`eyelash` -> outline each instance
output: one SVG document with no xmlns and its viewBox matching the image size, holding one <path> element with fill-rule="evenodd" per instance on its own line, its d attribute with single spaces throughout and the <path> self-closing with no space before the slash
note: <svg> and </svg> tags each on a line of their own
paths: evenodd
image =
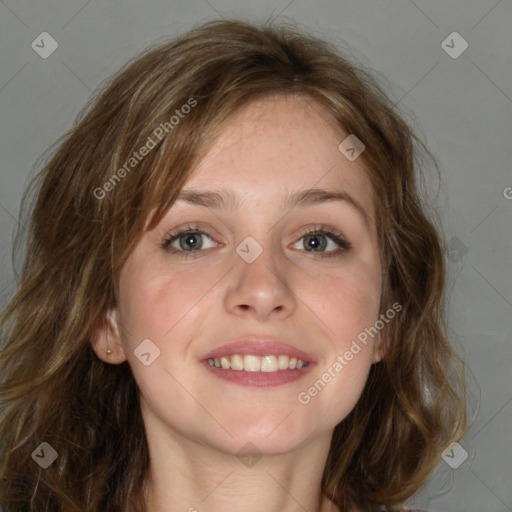
<svg viewBox="0 0 512 512">
<path fill-rule="evenodd" d="M 327 259 L 327 258 L 340 257 L 351 248 L 352 244 L 340 233 L 322 224 L 323 225 L 316 225 L 301 235 L 299 240 L 309 235 L 325 235 L 341 247 L 338 250 L 326 252 L 306 251 L 304 252 L 310 252 L 316 256 Z M 185 227 L 168 234 L 160 246 L 169 253 L 179 255 L 184 258 L 195 257 L 203 251 L 199 250 L 183 251 L 169 246 L 173 241 L 186 234 L 197 234 L 204 235 L 214 240 L 212 236 L 198 227 L 193 225 L 188 225 Z"/>
</svg>

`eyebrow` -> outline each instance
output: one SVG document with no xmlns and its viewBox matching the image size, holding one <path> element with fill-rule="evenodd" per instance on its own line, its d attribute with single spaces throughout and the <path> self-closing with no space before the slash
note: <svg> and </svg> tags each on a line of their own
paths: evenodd
<svg viewBox="0 0 512 512">
<path fill-rule="evenodd" d="M 363 218 L 368 227 L 369 225 L 369 219 L 368 215 L 360 203 L 348 193 L 321 189 L 317 188 L 314 188 L 288 194 L 285 198 L 284 208 L 291 209 L 295 207 L 305 207 L 335 201 L 340 201 L 345 202 L 358 211 Z M 217 209 L 233 210 L 240 207 L 240 201 L 232 191 L 226 189 L 216 190 L 203 189 L 205 190 L 187 189 L 181 191 L 178 195 L 176 201 L 183 201 L 194 205 Z"/>
</svg>

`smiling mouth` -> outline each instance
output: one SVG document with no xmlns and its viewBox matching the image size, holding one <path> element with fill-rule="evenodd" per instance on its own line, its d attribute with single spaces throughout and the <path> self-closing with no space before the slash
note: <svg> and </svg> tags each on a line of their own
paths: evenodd
<svg viewBox="0 0 512 512">
<path fill-rule="evenodd" d="M 281 370 L 299 370 L 309 365 L 309 363 L 300 359 L 286 355 L 268 355 L 262 356 L 247 354 L 244 355 L 235 354 L 206 359 L 209 365 L 220 369 L 253 372 L 259 372 L 272 373 Z"/>
</svg>

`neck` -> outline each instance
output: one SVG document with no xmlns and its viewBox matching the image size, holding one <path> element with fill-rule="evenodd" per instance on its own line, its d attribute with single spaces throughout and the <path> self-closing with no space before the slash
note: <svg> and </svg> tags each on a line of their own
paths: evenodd
<svg viewBox="0 0 512 512">
<path fill-rule="evenodd" d="M 242 460 L 234 454 L 221 451 L 173 433 L 162 438 L 148 432 L 148 442 L 150 449 L 150 469 L 146 485 L 147 510 L 154 512 L 211 512 L 221 510 L 225 512 L 259 512 L 263 509 L 267 512 L 338 512 L 337 508 L 326 498 L 321 496 L 321 480 L 330 444 L 331 435 L 315 440 L 291 453 L 276 455 L 264 455 L 258 460 Z"/>
</svg>

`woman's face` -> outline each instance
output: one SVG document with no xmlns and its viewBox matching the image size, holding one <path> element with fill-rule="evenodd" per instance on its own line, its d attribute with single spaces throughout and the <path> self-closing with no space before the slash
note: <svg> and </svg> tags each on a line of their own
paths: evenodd
<svg viewBox="0 0 512 512">
<path fill-rule="evenodd" d="M 236 114 L 222 132 L 181 192 L 224 192 L 234 199 L 232 203 L 219 203 L 189 195 L 189 200 L 178 200 L 155 228 L 145 233 L 122 269 L 119 285 L 120 302 L 112 317 L 120 334 L 109 339 L 112 356 L 105 355 L 105 346 L 94 345 L 102 360 L 118 363 L 127 358 L 141 392 L 141 408 L 149 435 L 158 431 L 235 454 L 249 441 L 264 453 L 284 453 L 330 433 L 351 411 L 362 393 L 371 365 L 380 359 L 375 338 L 359 337 L 378 320 L 381 272 L 370 185 L 360 159 L 349 161 L 337 147 L 348 134 L 340 134 L 321 106 L 296 97 L 257 100 Z M 345 199 L 322 200 L 322 194 L 306 195 L 304 200 L 293 205 L 287 199 L 316 189 L 343 194 Z M 190 228 L 190 233 L 172 238 L 164 248 L 169 234 Z M 294 356 L 310 364 L 292 369 Z"/>
</svg>

